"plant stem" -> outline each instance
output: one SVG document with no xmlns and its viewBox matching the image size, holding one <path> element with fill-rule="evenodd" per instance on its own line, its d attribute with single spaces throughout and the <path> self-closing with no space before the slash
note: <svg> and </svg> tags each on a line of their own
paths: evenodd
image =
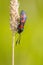
<svg viewBox="0 0 43 65">
<path fill-rule="evenodd" d="M 12 65 L 14 65 L 14 53 L 15 41 L 15 34 L 13 32 L 12 37 Z"/>
</svg>

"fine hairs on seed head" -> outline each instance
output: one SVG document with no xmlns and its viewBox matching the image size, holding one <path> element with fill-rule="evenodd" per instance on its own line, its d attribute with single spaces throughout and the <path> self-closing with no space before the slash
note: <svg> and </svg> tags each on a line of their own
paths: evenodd
<svg viewBox="0 0 43 65">
<path fill-rule="evenodd" d="M 19 10 L 18 12 L 19 6 L 18 0 L 11 0 L 10 3 L 10 27 L 13 32 L 16 31 L 17 31 L 18 22 L 20 21 L 18 21 L 20 16 L 19 15 Z"/>
</svg>

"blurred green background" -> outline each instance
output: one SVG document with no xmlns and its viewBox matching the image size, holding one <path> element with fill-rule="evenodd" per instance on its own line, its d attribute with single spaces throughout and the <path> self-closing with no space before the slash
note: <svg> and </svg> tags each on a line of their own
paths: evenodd
<svg viewBox="0 0 43 65">
<path fill-rule="evenodd" d="M 22 34 L 21 41 L 20 45 L 18 45 L 16 46 L 15 44 L 15 65 L 43 65 L 43 0 L 19 0 L 20 5 L 19 12 L 22 10 L 26 10 L 25 11 L 27 15 L 27 20 L 25 26 L 25 28 Z M 9 21 L 10 23 L 9 19 L 10 17 L 9 13 L 10 9 L 9 8 L 10 4 L 10 0 L 0 0 L 0 65 L 11 65 L 12 58 L 11 60 L 12 54 L 12 34 L 10 30 L 10 26 Z"/>
</svg>

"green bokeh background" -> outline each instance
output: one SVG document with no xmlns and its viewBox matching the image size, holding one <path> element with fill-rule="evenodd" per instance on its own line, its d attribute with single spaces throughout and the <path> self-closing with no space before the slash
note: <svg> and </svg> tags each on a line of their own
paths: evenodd
<svg viewBox="0 0 43 65">
<path fill-rule="evenodd" d="M 25 26 L 25 28 L 22 34 L 21 41 L 20 45 L 18 45 L 16 46 L 15 44 L 15 65 L 43 65 L 43 0 L 19 0 L 20 5 L 19 12 L 23 9 L 23 11 L 24 9 L 27 15 L 27 20 Z M 0 65 L 11 65 L 12 58 L 11 60 L 12 56 L 12 34 L 10 30 L 10 26 L 9 21 L 10 23 L 9 19 L 10 17 L 9 13 L 10 9 L 9 8 L 10 4 L 10 0 L 0 0 Z"/>
</svg>

